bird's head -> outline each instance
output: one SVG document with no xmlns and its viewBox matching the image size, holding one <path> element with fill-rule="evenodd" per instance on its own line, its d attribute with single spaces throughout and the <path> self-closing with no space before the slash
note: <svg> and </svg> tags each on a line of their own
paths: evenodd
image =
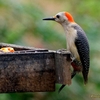
<svg viewBox="0 0 100 100">
<path fill-rule="evenodd" d="M 74 20 L 71 14 L 67 12 L 61 12 L 57 13 L 55 16 L 51 17 L 42 19 L 45 20 L 52 20 L 57 22 L 61 24 L 63 23 L 67 23 L 74 22 Z"/>
</svg>

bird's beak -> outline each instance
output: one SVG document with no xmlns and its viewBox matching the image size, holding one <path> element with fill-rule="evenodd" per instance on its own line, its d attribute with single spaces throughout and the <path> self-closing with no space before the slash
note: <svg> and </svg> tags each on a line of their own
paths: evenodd
<svg viewBox="0 0 100 100">
<path fill-rule="evenodd" d="M 42 20 L 50 20 L 54 21 L 55 19 L 55 17 L 48 17 L 50 18 L 45 18 Z"/>
</svg>

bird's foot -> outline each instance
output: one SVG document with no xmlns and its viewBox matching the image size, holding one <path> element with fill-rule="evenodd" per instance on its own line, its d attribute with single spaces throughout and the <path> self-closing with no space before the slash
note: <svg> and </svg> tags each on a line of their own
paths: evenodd
<svg viewBox="0 0 100 100">
<path fill-rule="evenodd" d="M 58 49 L 57 52 L 66 52 L 67 50 L 63 48 L 62 49 Z"/>
<path fill-rule="evenodd" d="M 67 49 L 62 48 L 64 49 L 59 49 L 58 48 L 57 53 L 66 54 L 71 54 L 71 52 L 69 51 L 67 51 Z"/>
</svg>

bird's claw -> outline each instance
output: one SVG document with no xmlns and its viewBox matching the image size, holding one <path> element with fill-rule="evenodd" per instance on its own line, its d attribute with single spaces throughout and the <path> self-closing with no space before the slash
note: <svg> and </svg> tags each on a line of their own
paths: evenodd
<svg viewBox="0 0 100 100">
<path fill-rule="evenodd" d="M 59 49 L 58 48 L 57 53 L 66 54 L 71 54 L 71 52 L 66 50 L 67 49 Z"/>
</svg>

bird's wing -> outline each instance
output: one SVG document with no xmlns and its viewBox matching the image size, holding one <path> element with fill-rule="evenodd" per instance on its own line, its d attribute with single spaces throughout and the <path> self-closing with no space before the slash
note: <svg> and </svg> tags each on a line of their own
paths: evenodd
<svg viewBox="0 0 100 100">
<path fill-rule="evenodd" d="M 79 37 L 75 39 L 75 44 L 79 54 L 83 69 L 82 72 L 84 79 L 85 85 L 87 83 L 88 79 L 89 65 L 90 61 L 89 54 L 89 44 L 85 33 L 79 25 L 78 27 L 74 27 L 77 31 L 77 37 Z"/>
</svg>

